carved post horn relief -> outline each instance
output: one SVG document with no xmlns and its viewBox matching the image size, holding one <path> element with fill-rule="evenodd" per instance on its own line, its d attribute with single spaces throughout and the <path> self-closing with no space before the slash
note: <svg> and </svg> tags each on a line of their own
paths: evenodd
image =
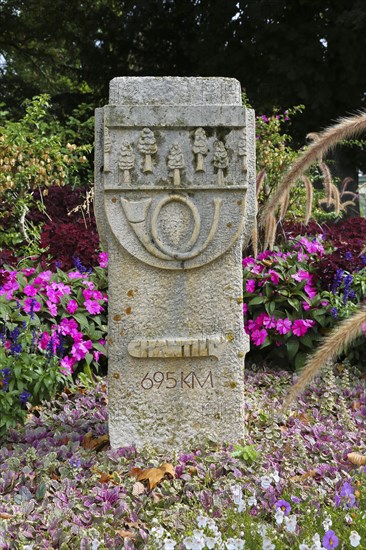
<svg viewBox="0 0 366 550">
<path fill-rule="evenodd" d="M 192 130 L 152 128 L 145 127 L 134 133 L 126 128 L 122 134 L 122 139 L 116 140 L 120 147 L 113 153 L 107 145 L 109 165 L 112 177 L 105 186 L 105 208 L 108 221 L 113 233 L 121 245 L 136 258 L 152 266 L 168 269 L 186 269 L 198 267 L 212 261 L 226 252 L 241 235 L 244 220 L 246 184 L 246 162 L 244 162 L 245 144 L 243 129 L 237 128 L 220 132 L 220 139 L 213 128 L 198 127 Z"/>
</svg>

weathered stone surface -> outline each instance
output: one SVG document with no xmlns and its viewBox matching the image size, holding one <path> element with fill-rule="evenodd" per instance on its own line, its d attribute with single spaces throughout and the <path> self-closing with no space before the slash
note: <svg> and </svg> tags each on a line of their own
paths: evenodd
<svg viewBox="0 0 366 550">
<path fill-rule="evenodd" d="M 126 78 L 113 79 L 110 85 L 110 105 L 96 111 L 95 208 L 100 236 L 109 253 L 109 427 L 112 446 L 151 445 L 164 450 L 182 448 L 209 438 L 219 442 L 239 440 L 243 435 L 243 370 L 248 341 L 243 331 L 241 250 L 243 244 L 250 236 L 255 210 L 254 112 L 242 107 L 240 85 L 233 78 Z"/>
</svg>

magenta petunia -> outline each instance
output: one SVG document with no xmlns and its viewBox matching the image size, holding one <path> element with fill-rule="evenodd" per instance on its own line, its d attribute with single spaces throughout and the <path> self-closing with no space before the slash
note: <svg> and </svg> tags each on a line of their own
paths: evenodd
<svg viewBox="0 0 366 550">
<path fill-rule="evenodd" d="M 56 304 L 54 304 L 51 300 L 47 300 L 46 303 L 48 307 L 49 311 L 53 317 L 56 317 L 58 312 Z"/>
<path fill-rule="evenodd" d="M 317 292 L 315 288 L 309 284 L 306 284 L 304 288 L 305 293 L 307 294 L 310 299 L 314 298 L 317 294 Z"/>
<path fill-rule="evenodd" d="M 76 312 L 78 308 L 78 305 L 76 301 L 72 299 L 67 303 L 66 308 L 66 310 L 70 313 L 72 314 Z"/>
<path fill-rule="evenodd" d="M 24 300 L 23 307 L 23 308 L 26 313 L 37 312 L 41 310 L 41 305 L 38 301 L 33 298 L 27 298 Z"/>
<path fill-rule="evenodd" d="M 63 359 L 61 359 L 60 363 L 62 367 L 61 372 L 65 375 L 71 375 L 73 372 L 73 367 L 76 362 L 76 360 L 72 357 L 65 356 Z"/>
<path fill-rule="evenodd" d="M 88 341 L 83 341 L 75 343 L 72 347 L 71 352 L 71 354 L 75 361 L 79 361 L 85 358 L 85 356 L 92 347 L 92 341 L 90 340 L 86 340 Z"/>
<path fill-rule="evenodd" d="M 86 308 L 89 313 L 93 315 L 98 314 L 104 310 L 104 308 L 96 301 L 90 300 L 86 300 L 84 303 L 84 307 Z"/>
<path fill-rule="evenodd" d="M 108 253 L 106 252 L 101 252 L 98 257 L 99 261 L 99 263 L 100 267 L 105 268 L 108 266 Z"/>
<path fill-rule="evenodd" d="M 270 276 L 270 280 L 271 280 L 273 284 L 277 285 L 279 283 L 280 279 L 280 278 L 279 274 L 275 271 L 271 269 L 268 272 L 268 273 Z"/>
<path fill-rule="evenodd" d="M 299 282 L 306 280 L 306 281 L 311 280 L 312 277 L 310 273 L 304 270 L 302 270 L 300 269 L 296 274 L 292 275 L 292 278 Z"/>
<path fill-rule="evenodd" d="M 293 322 L 292 328 L 293 332 L 296 336 L 301 337 L 305 335 L 310 327 L 315 325 L 315 322 L 311 320 L 306 320 L 298 319 Z"/>
<path fill-rule="evenodd" d="M 254 280 L 252 279 L 250 279 L 246 281 L 246 291 L 251 293 L 254 292 L 256 285 Z"/>
<path fill-rule="evenodd" d="M 264 329 L 257 329 L 252 332 L 251 337 L 252 340 L 255 345 L 258 346 L 262 345 L 266 338 L 268 334 L 266 330 Z"/>
<path fill-rule="evenodd" d="M 284 335 L 288 333 L 291 330 L 292 324 L 291 320 L 287 318 L 283 319 L 279 319 L 277 320 L 276 329 L 278 333 Z"/>
<path fill-rule="evenodd" d="M 31 297 L 35 296 L 38 292 L 38 290 L 32 285 L 26 285 L 24 288 L 23 293 L 30 297 Z"/>
<path fill-rule="evenodd" d="M 266 315 L 263 319 L 263 326 L 267 329 L 275 328 L 276 326 L 276 320 L 274 316 L 270 316 Z"/>
</svg>

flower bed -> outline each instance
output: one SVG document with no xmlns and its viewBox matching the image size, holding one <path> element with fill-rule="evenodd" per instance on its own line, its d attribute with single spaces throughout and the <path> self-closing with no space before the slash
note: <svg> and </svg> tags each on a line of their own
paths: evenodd
<svg viewBox="0 0 366 550">
<path fill-rule="evenodd" d="M 178 549 L 224 548 L 230 550 L 245 548 L 253 549 L 366 548 L 365 508 L 365 466 L 353 464 L 364 450 L 366 434 L 366 400 L 365 383 L 353 378 L 350 382 L 347 370 L 337 380 L 330 369 L 324 377 L 302 395 L 295 410 L 286 415 L 281 412 L 281 404 L 292 377 L 287 373 L 246 373 L 246 432 L 244 445 L 220 447 L 202 440 L 202 447 L 160 457 L 148 450 L 139 453 L 132 447 L 110 450 L 107 440 L 106 386 L 103 381 L 95 388 L 78 387 L 76 393 L 65 392 L 55 401 L 29 410 L 26 427 L 10 431 L 0 440 L 0 548 L 39 549 L 119 548 Z M 165 462 L 172 463 L 174 473 L 151 489 L 132 474 Z"/>
</svg>

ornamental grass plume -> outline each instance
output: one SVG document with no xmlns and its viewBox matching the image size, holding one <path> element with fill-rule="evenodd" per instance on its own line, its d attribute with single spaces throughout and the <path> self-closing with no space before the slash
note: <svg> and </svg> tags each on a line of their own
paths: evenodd
<svg viewBox="0 0 366 550">
<path fill-rule="evenodd" d="M 338 123 L 329 127 L 319 134 L 312 135 L 313 141 L 309 147 L 304 151 L 288 171 L 272 197 L 267 203 L 263 209 L 260 220 L 262 225 L 266 225 L 266 221 L 271 214 L 273 216 L 277 206 L 282 202 L 283 196 L 290 188 L 310 166 L 321 158 L 339 142 L 343 140 L 360 134 L 366 130 L 366 112 L 362 112 L 352 116 L 339 119 Z"/>
<path fill-rule="evenodd" d="M 303 175 L 302 180 L 304 184 L 306 192 L 306 209 L 305 214 L 304 225 L 308 225 L 312 212 L 313 191 L 313 187 L 312 184 L 310 180 L 307 176 Z"/>
<path fill-rule="evenodd" d="M 327 363 L 334 360 L 341 352 L 348 348 L 353 341 L 365 331 L 366 321 L 366 304 L 363 304 L 358 312 L 341 323 L 326 337 L 323 344 L 306 362 L 299 379 L 291 389 L 284 402 L 284 409 L 287 409 L 289 405 L 297 395 L 301 393 L 304 389 Z"/>
</svg>

